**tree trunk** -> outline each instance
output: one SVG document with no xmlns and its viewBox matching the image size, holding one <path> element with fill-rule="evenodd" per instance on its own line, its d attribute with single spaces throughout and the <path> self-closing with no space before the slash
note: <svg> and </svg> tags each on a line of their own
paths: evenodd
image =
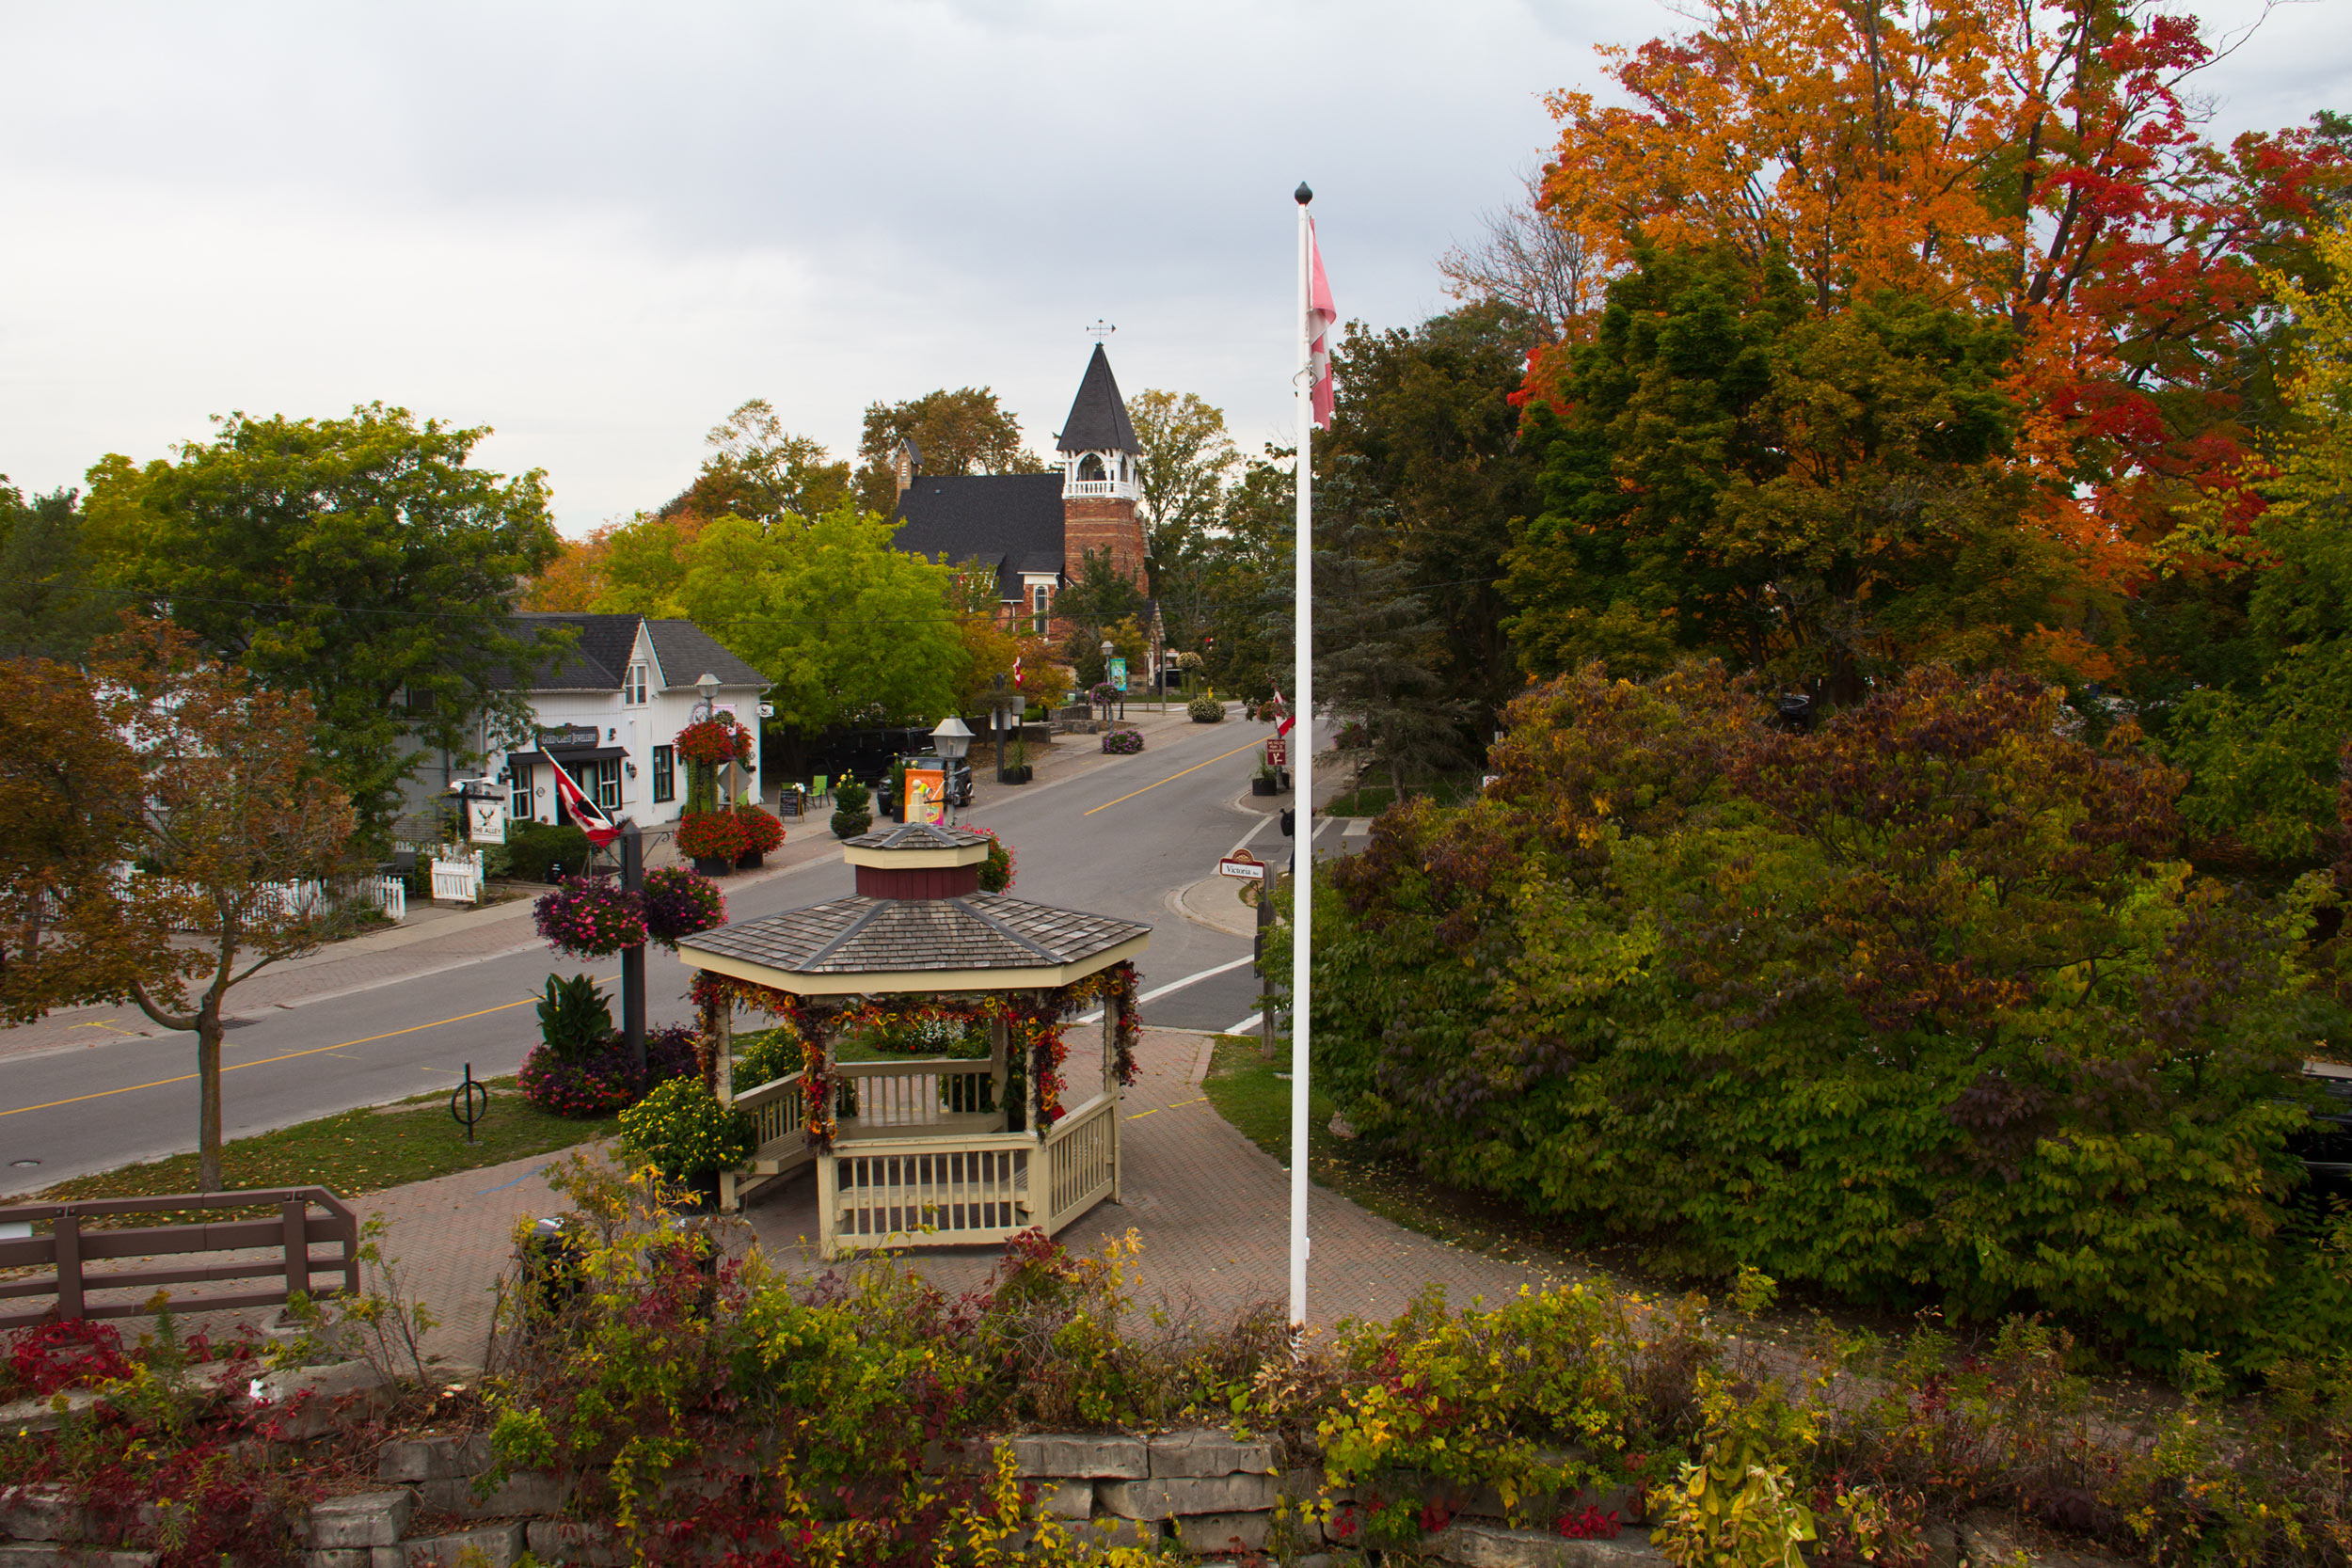
<svg viewBox="0 0 2352 1568">
<path fill-rule="evenodd" d="M 207 1193 L 221 1191 L 224 1185 L 222 1165 L 221 1067 L 220 1053 L 222 1033 L 217 999 L 212 999 L 198 1017 L 198 1038 L 199 1098 L 199 1190 Z"/>
</svg>

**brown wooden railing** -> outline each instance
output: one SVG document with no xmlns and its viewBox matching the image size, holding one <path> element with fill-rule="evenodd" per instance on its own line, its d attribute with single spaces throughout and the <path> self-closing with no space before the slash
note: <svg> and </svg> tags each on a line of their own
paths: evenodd
<svg viewBox="0 0 2352 1568">
<path fill-rule="evenodd" d="M 0 1271 L 46 1268 L 48 1273 L 0 1280 L 0 1298 L 56 1296 L 55 1305 L 0 1312 L 0 1328 L 50 1320 L 138 1316 L 152 1311 L 152 1293 L 167 1286 L 274 1275 L 279 1282 L 270 1290 L 186 1297 L 173 1303 L 180 1311 L 228 1309 L 283 1303 L 295 1291 L 321 1299 L 359 1292 L 358 1222 L 355 1212 L 327 1188 L 310 1187 L 0 1207 L 0 1224 L 49 1222 L 50 1234 L 0 1242 Z M 277 1206 L 277 1218 L 85 1230 L 87 1220 L 127 1214 L 256 1208 Z M 87 1264 L 107 1259 L 158 1258 L 275 1247 L 277 1258 L 92 1272 Z M 119 1289 L 147 1292 L 132 1301 L 90 1303 L 89 1293 Z M 312 1290 L 311 1275 L 340 1273 L 341 1284 Z M 336 1254 L 313 1255 L 311 1245 L 340 1245 Z"/>
</svg>

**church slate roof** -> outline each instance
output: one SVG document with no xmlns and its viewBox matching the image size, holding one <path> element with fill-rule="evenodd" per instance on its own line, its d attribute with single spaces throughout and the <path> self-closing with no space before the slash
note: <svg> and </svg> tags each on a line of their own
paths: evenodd
<svg viewBox="0 0 2352 1568">
<path fill-rule="evenodd" d="M 1140 456 L 1140 448 L 1102 344 L 1097 342 L 1056 450 L 1065 453 L 1114 451 Z"/>
<path fill-rule="evenodd" d="M 1022 599 L 1022 573 L 1057 574 L 1062 570 L 1064 544 L 1063 474 L 1057 472 L 1036 475 L 917 476 L 898 502 L 894 546 L 958 565 L 976 559 L 998 572 L 1000 600 Z"/>
<path fill-rule="evenodd" d="M 939 971 L 1055 969 L 1098 956 L 1152 930 L 1147 925 L 1024 901 L 1001 895 L 977 894 L 955 898 L 916 900 L 850 896 L 803 909 L 729 925 L 685 939 L 678 945 L 689 963 L 695 953 L 739 959 L 787 974 L 852 975 Z"/>
</svg>

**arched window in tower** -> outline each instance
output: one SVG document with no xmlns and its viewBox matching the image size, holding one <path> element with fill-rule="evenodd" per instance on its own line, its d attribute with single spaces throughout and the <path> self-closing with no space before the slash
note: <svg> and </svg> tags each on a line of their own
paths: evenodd
<svg viewBox="0 0 2352 1568">
<path fill-rule="evenodd" d="M 1104 467 L 1099 455 L 1089 452 L 1080 459 L 1076 476 L 1079 482 L 1102 482 L 1104 477 Z"/>
</svg>

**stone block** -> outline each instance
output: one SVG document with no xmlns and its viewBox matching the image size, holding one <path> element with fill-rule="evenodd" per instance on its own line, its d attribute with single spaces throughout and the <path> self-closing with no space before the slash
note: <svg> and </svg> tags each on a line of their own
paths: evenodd
<svg viewBox="0 0 2352 1568">
<path fill-rule="evenodd" d="M 1152 1479 L 1221 1477 L 1241 1473 L 1269 1475 L 1275 1471 L 1272 1444 L 1264 1440 L 1236 1438 L 1222 1431 L 1203 1430 L 1157 1434 L 1150 1440 L 1150 1475 Z"/>
<path fill-rule="evenodd" d="M 1145 1442 L 1138 1438 L 1114 1435 L 1037 1434 L 1011 1438 L 1018 1473 L 1025 1477 L 1056 1477 L 1099 1479 L 1143 1479 L 1159 1472 L 1152 1470 Z"/>
<path fill-rule="evenodd" d="M 463 1555 L 470 1550 L 479 1553 L 485 1568 L 509 1568 L 523 1556 L 526 1545 L 526 1527 L 519 1521 L 425 1538 L 405 1540 L 392 1549 L 399 1554 L 398 1568 L 457 1568 Z"/>
<path fill-rule="evenodd" d="M 99 1402 L 99 1394 L 88 1390 L 72 1390 L 63 1394 L 17 1402 L 0 1407 L 0 1435 L 18 1436 L 54 1432 L 58 1429 L 65 1415 L 87 1412 Z"/>
<path fill-rule="evenodd" d="M 1177 1538 L 1185 1550 L 1200 1554 L 1214 1552 L 1257 1552 L 1263 1548 L 1270 1524 L 1270 1514 L 1260 1512 L 1178 1516 L 1174 1522 Z"/>
<path fill-rule="evenodd" d="M 426 1434 L 421 1436 L 390 1440 L 379 1449 L 378 1479 L 405 1482 L 473 1478 L 490 1467 L 492 1456 L 487 1435 Z"/>
<path fill-rule="evenodd" d="M 1039 1483 L 1037 1489 L 1037 1508 L 1046 1516 L 1066 1520 L 1082 1520 L 1091 1517 L 1095 1499 L 1096 1482 L 1087 1479 L 1047 1480 Z"/>
<path fill-rule="evenodd" d="M 87 1548 L 52 1543 L 0 1544 L 0 1568 L 152 1568 L 160 1555 L 155 1552 Z"/>
<path fill-rule="evenodd" d="M 477 1497 L 474 1480 L 453 1478 L 423 1481 L 419 1488 L 426 1505 L 468 1518 L 501 1518 L 550 1516 L 561 1513 L 573 1489 L 550 1470 L 516 1470 L 485 1497 Z"/>
<path fill-rule="evenodd" d="M 608 1526 L 548 1520 L 531 1520 L 526 1528 L 526 1543 L 531 1553 L 547 1562 L 582 1565 L 586 1568 L 626 1568 L 635 1560 L 635 1553 L 614 1529 Z"/>
<path fill-rule="evenodd" d="M 389 1545 L 399 1542 L 417 1505 L 416 1494 L 407 1488 L 326 1498 L 311 1506 L 304 1537 L 308 1545 L 314 1549 Z"/>
<path fill-rule="evenodd" d="M 305 1553 L 303 1559 L 305 1568 L 374 1568 L 376 1547 L 314 1549 Z M 387 1552 L 396 1552 L 396 1547 L 381 1548 Z"/>
<path fill-rule="evenodd" d="M 57 1485 L 34 1485 L 11 1489 L 0 1487 L 0 1536 L 22 1542 L 56 1542 L 88 1540 L 97 1534 L 88 1510 L 74 1502 L 65 1488 Z"/>
<path fill-rule="evenodd" d="M 1464 1568 L 1649 1568 L 1668 1562 L 1664 1555 L 1648 1543 L 1646 1530 L 1631 1530 L 1613 1539 L 1567 1539 L 1537 1531 L 1506 1529 L 1458 1522 L 1422 1538 L 1423 1555 Z"/>
<path fill-rule="evenodd" d="M 383 1386 L 383 1377 L 365 1360 L 357 1360 L 307 1368 L 284 1370 L 257 1377 L 248 1385 L 247 1395 L 273 1436 L 281 1441 L 304 1441 L 336 1429 L 335 1405 L 348 1395 L 373 1394 Z"/>
<path fill-rule="evenodd" d="M 1097 1483 L 1097 1499 L 1105 1511 L 1124 1519 L 1163 1520 L 1187 1514 L 1235 1513 L 1270 1510 L 1276 1498 L 1275 1480 L 1271 1475 L 1238 1474 L 1216 1477 L 1177 1477 L 1135 1481 L 1110 1481 Z"/>
</svg>

